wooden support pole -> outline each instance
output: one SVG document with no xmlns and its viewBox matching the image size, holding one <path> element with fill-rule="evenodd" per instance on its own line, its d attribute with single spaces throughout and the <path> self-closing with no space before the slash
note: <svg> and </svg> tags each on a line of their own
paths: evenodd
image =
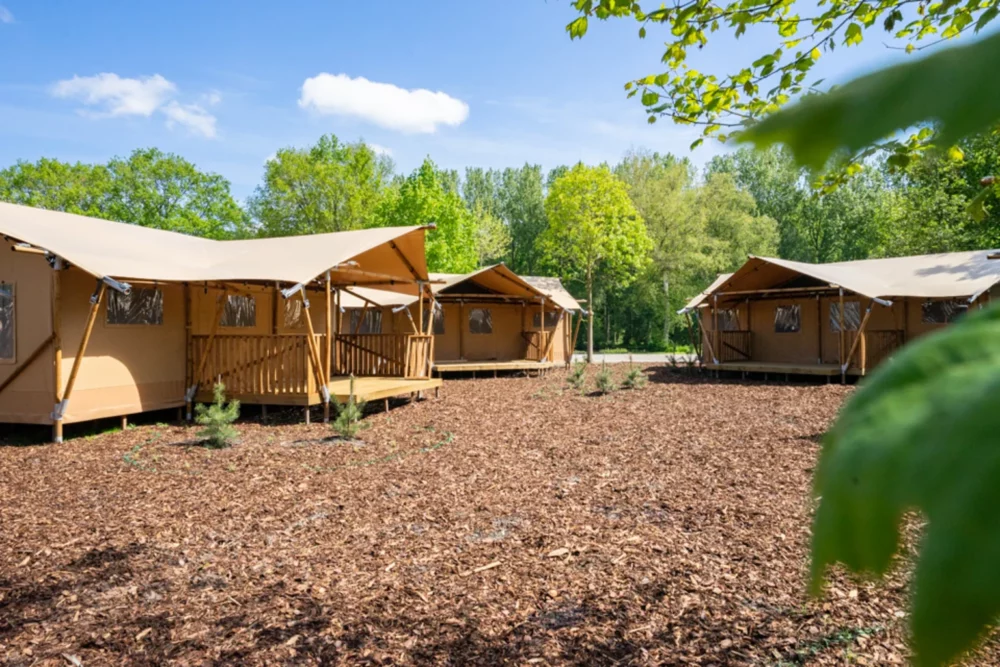
<svg viewBox="0 0 1000 667">
<path fill-rule="evenodd" d="M 337 289 L 335 293 L 335 301 L 334 305 L 335 313 L 334 322 L 335 336 L 339 336 L 341 332 L 341 290 Z M 331 375 L 335 372 L 339 373 L 340 369 L 340 345 L 335 345 L 333 353 L 333 367 L 331 370 Z"/>
<path fill-rule="evenodd" d="M 61 332 L 62 328 L 61 277 L 64 264 L 61 258 L 55 257 L 54 270 L 52 280 L 52 315 L 53 372 L 55 405 L 59 405 L 63 401 L 62 380 L 63 353 Z M 56 420 L 53 426 L 53 441 L 59 443 L 63 442 L 63 425 L 61 420 Z M 15 371 L 13 375 L 8 378 L 8 383 L 13 381 L 19 373 Z M 23 366 L 26 368 L 31 359 Z M 41 346 L 37 352 L 41 353 Z"/>
<path fill-rule="evenodd" d="M 278 331 L 278 305 L 281 297 L 278 284 L 276 283 L 273 290 L 273 295 L 271 303 L 271 318 L 270 327 L 271 335 L 277 335 Z"/>
<path fill-rule="evenodd" d="M 185 390 L 193 384 L 193 376 L 194 370 L 193 365 L 192 344 L 192 318 L 191 287 L 189 283 L 184 283 L 183 288 L 185 328 L 185 380 L 184 384 Z M 191 420 L 192 416 L 191 411 L 192 409 L 190 400 L 185 400 L 185 408 L 181 413 L 181 420 L 186 416 L 187 420 Z"/>
<path fill-rule="evenodd" d="M 839 313 L 838 317 L 839 327 L 839 342 L 838 363 L 842 366 L 841 379 L 841 383 L 844 384 L 846 380 L 845 359 L 845 346 L 844 313 L 844 291 L 842 287 L 839 290 Z"/>
<path fill-rule="evenodd" d="M 418 281 L 419 290 L 417 326 L 418 330 L 418 334 L 422 335 L 424 333 L 423 310 L 424 293 L 423 282 Z"/>
<path fill-rule="evenodd" d="M 326 310 L 325 333 L 325 344 L 324 367 L 327 384 L 330 381 L 332 374 L 331 368 L 332 364 L 333 320 L 333 311 L 331 273 L 327 270 L 325 284 L 325 304 Z"/>
<path fill-rule="evenodd" d="M 543 297 L 540 302 L 540 330 L 539 345 L 538 349 L 541 354 L 544 348 L 542 347 L 545 336 L 545 300 Z M 545 362 L 545 357 L 543 353 L 539 360 L 541 362 Z"/>
<path fill-rule="evenodd" d="M 718 363 L 718 360 L 715 354 L 715 350 L 719 348 L 720 330 L 719 332 L 718 299 L 718 294 L 713 295 L 713 328 L 714 344 L 711 346 L 713 361 Z"/>
<path fill-rule="evenodd" d="M 217 334 L 218 329 L 221 324 L 221 320 L 227 298 L 227 292 L 224 288 L 217 300 L 215 315 L 212 327 L 196 371 L 190 386 L 196 388 L 199 384 L 213 344 Z M 191 415 L 191 406 L 193 397 L 187 403 L 188 418 L 190 421 Z"/>
<path fill-rule="evenodd" d="M 303 304 L 303 312 L 306 321 L 308 332 L 307 344 L 314 375 L 317 382 L 317 389 L 324 394 L 324 401 L 326 395 L 322 388 L 327 386 L 322 371 L 320 355 L 315 338 L 315 331 L 310 312 L 309 302 L 305 295 L 304 290 L 299 293 Z"/>
<path fill-rule="evenodd" d="M 92 301 L 84 331 L 60 403 L 56 407 L 54 429 L 58 442 L 62 442 L 62 425 L 65 409 L 71 396 L 93 329 L 100 306 L 107 288 L 106 284 L 102 281 Z"/>
<path fill-rule="evenodd" d="M 564 310 L 557 322 L 552 335 L 549 340 L 542 356 L 542 360 L 544 361 L 548 360 L 550 353 L 556 339 L 555 332 L 558 328 L 562 322 L 565 316 L 565 312 Z M 543 316 L 543 327 L 544 325 L 544 314 Z"/>
<path fill-rule="evenodd" d="M 816 299 L 817 325 L 818 325 L 817 340 L 817 365 L 822 365 L 822 310 L 820 297 L 817 294 Z"/>
<path fill-rule="evenodd" d="M 351 334 L 357 335 L 359 333 L 366 316 L 368 310 L 369 304 L 365 302 L 357 322 Z"/>
<path fill-rule="evenodd" d="M 459 301 L 459 356 L 460 360 L 465 360 L 464 337 L 464 331 L 466 326 L 465 321 L 464 301 Z"/>
<path fill-rule="evenodd" d="M 697 356 L 699 346 L 698 346 L 694 338 L 693 325 L 691 317 L 689 311 L 684 313 L 689 335 L 689 341 Z"/>
<path fill-rule="evenodd" d="M 127 415 L 122 415 L 120 418 L 120 427 L 122 431 L 124 431 L 128 429 L 128 419 Z"/>
<path fill-rule="evenodd" d="M 865 328 L 869 320 L 874 304 L 874 300 L 870 301 L 864 316 L 857 331 L 857 335 L 848 353 L 845 361 L 842 365 L 842 376 L 846 375 L 846 371 L 850 365 L 852 359 L 856 350 L 864 335 Z"/>
<path fill-rule="evenodd" d="M 574 353 L 577 341 L 578 341 L 579 333 L 584 317 L 583 313 L 581 312 L 578 317 L 575 329 L 573 335 L 571 343 L 571 350 L 570 359 L 572 359 L 572 353 Z"/>
</svg>

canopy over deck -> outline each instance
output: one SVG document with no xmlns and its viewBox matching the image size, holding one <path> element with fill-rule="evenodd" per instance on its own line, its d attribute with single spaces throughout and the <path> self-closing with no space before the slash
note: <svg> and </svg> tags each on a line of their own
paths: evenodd
<svg viewBox="0 0 1000 667">
<path fill-rule="evenodd" d="M 377 285 L 417 291 L 414 282 L 428 279 L 424 251 L 425 226 L 391 227 L 292 237 L 221 241 L 72 214 L 0 202 L 0 234 L 56 255 L 97 277 L 172 282 L 231 281 L 308 283 L 331 269 L 334 282 L 341 285 Z"/>
<path fill-rule="evenodd" d="M 531 285 L 549 295 L 554 303 L 565 310 L 578 312 L 583 310 L 581 305 L 564 287 L 560 279 L 556 277 L 534 276 L 521 276 L 522 279 Z"/>
<path fill-rule="evenodd" d="M 718 295 L 721 299 L 739 293 L 744 296 L 756 290 L 765 290 L 787 285 L 804 276 L 810 279 L 817 288 L 844 289 L 869 298 L 976 298 L 1000 281 L 1000 259 L 990 259 L 995 250 L 980 250 L 904 257 L 815 264 L 772 258 L 752 257 L 734 273 L 721 275 L 703 292 L 686 305 L 686 311 L 702 306 L 711 295 Z"/>
</svg>

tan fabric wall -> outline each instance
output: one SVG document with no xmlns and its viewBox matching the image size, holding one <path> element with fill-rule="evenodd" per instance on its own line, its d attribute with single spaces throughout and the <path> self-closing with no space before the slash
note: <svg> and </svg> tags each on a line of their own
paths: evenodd
<svg viewBox="0 0 1000 667">
<path fill-rule="evenodd" d="M 15 285 L 15 358 L 13 362 L 0 361 L 0 383 L 7 379 L 51 334 L 51 307 L 52 271 L 44 257 L 39 255 L 11 252 L 7 243 L 0 243 L 0 281 Z M 0 423 L 47 423 L 54 404 L 53 351 L 49 345 L 0 396 Z"/>
<path fill-rule="evenodd" d="M 272 333 L 272 326 L 276 322 L 278 334 L 305 334 L 307 330 L 304 319 L 298 327 L 292 328 L 285 326 L 285 299 L 274 288 L 251 285 L 245 286 L 239 285 L 230 293 L 251 296 L 256 302 L 255 327 L 218 327 L 216 335 L 267 335 Z M 192 331 L 194 335 L 207 335 L 211 333 L 217 309 L 218 299 L 222 293 L 223 289 L 210 287 L 206 290 L 203 286 L 192 285 Z M 326 312 L 325 293 L 321 291 L 309 291 L 310 312 L 315 333 L 325 333 Z M 295 294 L 288 301 L 296 302 L 300 300 L 300 294 Z M 345 314 L 344 321 L 349 323 L 349 316 Z"/>
<path fill-rule="evenodd" d="M 102 301 L 73 392 L 70 398 L 65 419 L 67 423 L 173 407 L 183 404 L 185 372 L 185 334 L 183 286 L 170 284 L 157 287 L 163 292 L 163 323 L 159 325 L 112 325 L 107 323 L 107 297 Z M 63 381 L 67 382 L 84 331 L 96 280 L 79 270 L 71 269 L 63 273 L 62 295 Z"/>
</svg>

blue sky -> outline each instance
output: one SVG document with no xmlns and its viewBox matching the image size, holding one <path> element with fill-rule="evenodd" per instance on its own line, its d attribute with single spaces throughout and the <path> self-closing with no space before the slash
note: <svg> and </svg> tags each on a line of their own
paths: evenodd
<svg viewBox="0 0 1000 667">
<path fill-rule="evenodd" d="M 234 194 L 242 201 L 259 182 L 265 160 L 282 146 L 307 146 L 329 131 L 346 140 L 362 139 L 389 152 L 402 173 L 412 171 L 428 154 L 444 168 L 517 166 L 529 161 L 549 168 L 563 163 L 617 161 L 627 149 L 640 147 L 689 155 L 699 165 L 724 148 L 715 143 L 687 152 L 698 131 L 662 122 L 649 126 L 637 101 L 624 99 L 623 82 L 655 71 L 663 48 L 654 33 L 640 42 L 633 22 L 593 23 L 587 38 L 570 42 L 563 28 L 574 16 L 568 0 L 516 0 L 500 4 L 470 0 L 447 2 L 226 2 L 83 2 L 62 0 L 0 0 L 0 165 L 46 157 L 85 162 L 100 161 L 149 145 L 182 155 L 206 170 L 220 173 L 231 181 Z M 822 60 L 818 75 L 833 81 L 863 72 L 902 54 L 884 49 L 879 38 Z M 760 55 L 773 41 L 751 34 L 740 40 L 717 39 L 694 62 L 721 75 Z M 420 88 L 440 95 L 409 93 Z"/>
</svg>

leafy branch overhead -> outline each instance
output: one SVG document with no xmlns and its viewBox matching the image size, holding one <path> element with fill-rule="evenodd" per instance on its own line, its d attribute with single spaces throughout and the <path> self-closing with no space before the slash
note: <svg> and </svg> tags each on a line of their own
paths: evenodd
<svg viewBox="0 0 1000 667">
<path fill-rule="evenodd" d="M 868 32 L 881 31 L 887 39 L 908 52 L 920 50 L 970 31 L 978 31 L 997 17 L 1000 0 L 971 0 L 961 3 L 954 0 L 932 3 L 909 0 L 831 0 L 817 5 L 786 0 L 772 2 L 685 0 L 646 12 L 637 0 L 575 0 L 574 7 L 580 15 L 566 27 L 571 38 L 583 38 L 592 19 L 631 18 L 639 24 L 639 38 L 667 36 L 662 60 L 664 71 L 640 76 L 624 85 L 629 97 L 639 97 L 651 123 L 662 117 L 702 127 L 703 137 L 715 136 L 724 141 L 728 135 L 778 110 L 794 98 L 821 90 L 822 82 L 811 73 L 818 61 L 838 49 L 859 45 Z M 771 32 L 775 48 L 749 56 L 745 65 L 729 72 L 703 72 L 688 64 L 689 52 L 707 47 L 714 33 L 727 32 L 737 39 L 752 28 L 755 34 Z M 930 85 L 943 100 L 949 97 Z M 893 104 L 904 105 L 903 99 L 896 99 Z"/>
</svg>

